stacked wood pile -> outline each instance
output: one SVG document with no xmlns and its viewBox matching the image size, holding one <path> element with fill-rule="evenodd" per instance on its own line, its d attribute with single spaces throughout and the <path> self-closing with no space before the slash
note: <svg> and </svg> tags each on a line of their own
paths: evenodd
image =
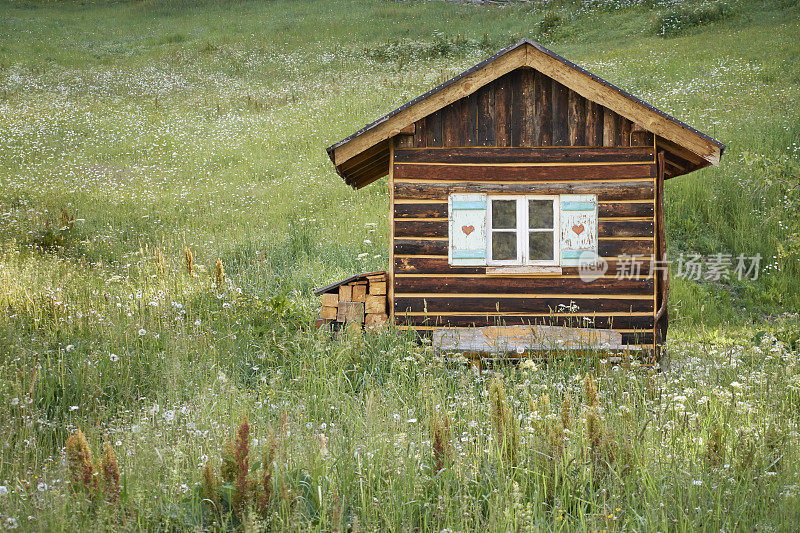
<svg viewBox="0 0 800 533">
<path fill-rule="evenodd" d="M 370 329 L 386 324 L 388 320 L 387 309 L 387 272 L 373 272 L 357 275 L 319 289 L 314 294 L 321 297 L 320 317 L 316 321 L 316 327 L 330 327 L 334 330 L 351 324 Z"/>
</svg>

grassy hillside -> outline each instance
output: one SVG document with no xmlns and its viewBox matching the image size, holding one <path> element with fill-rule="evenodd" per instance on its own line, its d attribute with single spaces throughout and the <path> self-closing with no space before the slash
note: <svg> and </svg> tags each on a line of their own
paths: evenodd
<svg viewBox="0 0 800 533">
<path fill-rule="evenodd" d="M 797 1 L 727 2 L 589 1 L 476 5 L 447 2 L 322 1 L 311 2 L 0 2 L 0 490 L 0 523 L 32 529 L 234 525 L 263 515 L 269 527 L 332 529 L 335 521 L 357 528 L 505 529 L 532 522 L 539 529 L 797 528 L 798 412 L 800 389 L 797 316 L 800 300 L 800 9 Z M 309 330 L 315 306 L 310 289 L 353 273 L 386 268 L 388 260 L 388 200 L 385 179 L 356 193 L 338 179 L 323 149 L 375 118 L 524 36 L 536 40 L 729 145 L 721 165 L 667 182 L 667 218 L 670 255 L 759 254 L 764 258 L 758 281 L 672 279 L 670 371 L 620 371 L 593 358 L 498 370 L 505 389 L 459 366 L 445 365 L 413 339 L 395 332 L 333 340 Z M 254 474 L 264 475 L 261 454 L 275 448 L 267 510 L 216 514 L 200 497 L 204 465 L 220 466 L 224 441 L 232 436 L 244 410 L 251 417 Z M 119 504 L 75 489 L 63 460 L 65 439 L 80 426 L 96 456 L 108 440 L 123 467 Z M 219 510 L 236 494 L 232 483 L 212 492 Z M 586 375 L 594 375 L 601 394 L 594 402 Z M 224 264 L 224 283 L 213 281 L 216 259 Z M 195 256 L 194 276 L 185 270 L 186 249 Z M 266 497 L 262 479 L 252 504 Z"/>
</svg>

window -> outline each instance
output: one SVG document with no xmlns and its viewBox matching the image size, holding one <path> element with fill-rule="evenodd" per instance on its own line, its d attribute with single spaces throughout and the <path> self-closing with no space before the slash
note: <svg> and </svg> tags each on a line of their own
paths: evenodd
<svg viewBox="0 0 800 533">
<path fill-rule="evenodd" d="M 598 209 L 597 196 L 593 194 L 527 195 L 490 195 L 476 192 L 450 193 L 448 201 L 448 264 L 455 267 L 492 266 L 491 270 L 500 274 L 516 271 L 538 270 L 542 267 L 547 270 L 563 267 L 577 267 L 598 257 Z"/>
<path fill-rule="evenodd" d="M 489 252 L 487 260 L 488 265 L 559 265 L 559 239 L 557 233 L 559 214 L 558 196 L 530 196 L 496 196 L 488 198 L 487 248 Z"/>
</svg>

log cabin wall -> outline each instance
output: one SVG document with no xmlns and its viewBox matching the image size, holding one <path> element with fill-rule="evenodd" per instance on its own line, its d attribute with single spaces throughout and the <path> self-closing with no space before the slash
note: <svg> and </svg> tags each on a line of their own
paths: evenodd
<svg viewBox="0 0 800 533">
<path fill-rule="evenodd" d="M 585 99 L 532 69 L 517 69 L 468 96 L 417 122 L 413 134 L 395 136 L 390 175 L 393 247 L 392 252 L 391 312 L 397 326 L 423 331 L 445 326 L 480 326 L 502 324 L 545 324 L 608 328 L 622 332 L 624 342 L 653 350 L 657 291 L 655 278 L 648 276 L 649 262 L 643 268 L 641 279 L 616 279 L 617 263 L 634 253 L 648 258 L 656 252 L 658 175 L 653 135 L 612 112 Z M 580 279 L 577 268 L 563 267 L 561 275 L 487 275 L 485 267 L 451 267 L 448 263 L 448 195 L 453 192 L 485 192 L 491 194 L 596 194 L 598 198 L 598 252 L 609 264 L 609 274 L 589 283 Z"/>
</svg>

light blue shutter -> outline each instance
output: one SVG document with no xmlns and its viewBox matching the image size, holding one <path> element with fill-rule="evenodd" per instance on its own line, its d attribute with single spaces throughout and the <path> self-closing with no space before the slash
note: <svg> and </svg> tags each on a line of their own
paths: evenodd
<svg viewBox="0 0 800 533">
<path fill-rule="evenodd" d="M 598 234 L 597 195 L 560 195 L 560 244 L 561 266 L 579 266 L 596 262 L 598 257 Z"/>
<path fill-rule="evenodd" d="M 449 264 L 455 266 L 481 266 L 486 265 L 487 250 L 486 221 L 487 195 L 482 193 L 454 193 L 449 196 L 449 239 L 448 256 Z"/>
</svg>

